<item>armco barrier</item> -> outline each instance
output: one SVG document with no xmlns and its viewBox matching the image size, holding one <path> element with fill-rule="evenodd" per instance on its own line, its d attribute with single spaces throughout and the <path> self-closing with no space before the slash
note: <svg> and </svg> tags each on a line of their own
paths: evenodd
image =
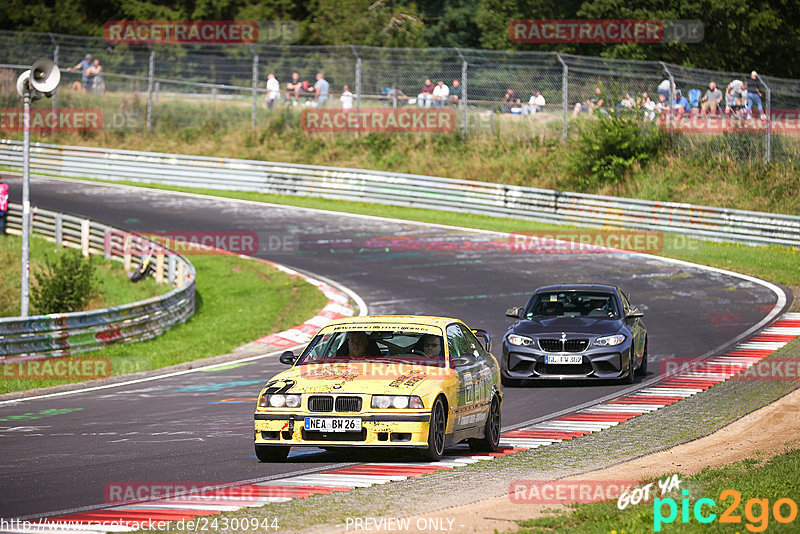
<svg viewBox="0 0 800 534">
<path fill-rule="evenodd" d="M 98 349 L 111 344 L 146 340 L 157 336 L 170 328 L 187 320 L 194 313 L 195 269 L 189 261 L 177 254 L 170 253 L 165 256 L 167 269 L 166 282 L 177 286 L 166 294 L 129 304 L 82 312 L 49 314 L 24 318 L 20 317 L 0 318 L 0 362 L 11 356 L 59 356 Z M 144 239 L 131 242 L 127 251 L 119 236 L 126 234 L 112 227 L 94 221 L 32 207 L 32 233 L 45 237 L 58 245 L 80 248 L 84 254 L 103 254 L 107 258 L 119 260 L 130 264 L 131 256 L 146 254 L 144 247 L 152 246 L 156 250 L 164 250 L 163 246 Z M 9 204 L 8 221 L 9 233 L 20 233 L 22 215 L 20 204 Z"/>
<path fill-rule="evenodd" d="M 686 204 L 620 198 L 444 178 L 364 170 L 233 159 L 40 144 L 31 147 L 31 171 L 74 177 L 99 178 L 223 190 L 254 191 L 271 194 L 311 196 L 471 213 L 597 228 L 619 228 L 653 230 L 676 233 L 703 239 L 761 245 L 775 244 L 800 246 L 800 217 Z M 0 165 L 22 169 L 22 145 L 19 141 L 0 140 Z"/>
</svg>

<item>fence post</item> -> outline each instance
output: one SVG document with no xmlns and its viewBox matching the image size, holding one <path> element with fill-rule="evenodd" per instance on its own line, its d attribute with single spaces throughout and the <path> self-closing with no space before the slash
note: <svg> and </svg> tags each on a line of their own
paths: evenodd
<svg viewBox="0 0 800 534">
<path fill-rule="evenodd" d="M 567 124 L 568 102 L 568 67 L 566 63 L 558 53 L 555 54 L 562 67 L 562 142 L 565 142 L 567 138 Z"/>
<path fill-rule="evenodd" d="M 667 74 L 670 83 L 669 92 L 669 98 L 667 115 L 667 119 L 669 123 L 669 151 L 671 151 L 673 144 L 673 127 L 672 114 L 675 101 L 675 85 L 674 78 L 667 66 L 664 62 L 660 61 L 659 63 Z"/>
<path fill-rule="evenodd" d="M 257 123 L 258 90 L 258 71 L 259 57 L 253 45 L 249 45 L 251 51 L 253 55 L 252 68 L 252 99 L 251 122 L 252 127 L 255 128 Z"/>
<path fill-rule="evenodd" d="M 148 72 L 148 100 L 146 124 L 146 129 L 149 131 L 152 127 L 153 96 L 154 80 L 154 67 L 155 53 L 154 48 L 150 45 L 150 50 Z"/>
<path fill-rule="evenodd" d="M 462 137 L 466 137 L 467 133 L 468 120 L 467 111 L 467 85 L 468 65 L 467 61 L 461 52 L 459 48 L 455 48 L 462 61 L 461 85 L 462 89 L 462 95 L 461 102 L 463 107 L 462 118 Z"/>
<path fill-rule="evenodd" d="M 767 118 L 765 144 L 765 164 L 771 164 L 771 117 L 772 113 L 771 102 L 771 90 L 760 75 L 756 74 L 757 78 L 764 87 L 766 92 L 765 113 Z"/>
<path fill-rule="evenodd" d="M 356 78 L 355 82 L 356 98 L 356 114 L 358 127 L 356 133 L 357 138 L 359 134 L 360 124 L 360 106 L 362 87 L 362 62 L 354 45 L 351 45 L 351 49 L 356 59 L 356 63 L 355 74 Z"/>
</svg>

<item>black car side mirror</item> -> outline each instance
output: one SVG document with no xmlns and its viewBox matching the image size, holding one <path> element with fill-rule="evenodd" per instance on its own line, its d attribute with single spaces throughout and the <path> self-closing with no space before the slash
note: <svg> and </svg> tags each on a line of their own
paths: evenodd
<svg viewBox="0 0 800 534">
<path fill-rule="evenodd" d="M 477 338 L 481 341 L 486 352 L 491 352 L 491 337 L 487 331 L 483 329 L 474 329 L 473 332 Z"/>
<path fill-rule="evenodd" d="M 288 365 L 293 365 L 297 358 L 292 351 L 287 350 L 281 354 L 279 359 L 280 363 Z"/>
<path fill-rule="evenodd" d="M 519 307 L 512 307 L 514 308 L 509 308 L 506 312 L 506 316 L 509 317 L 513 318 L 518 319 L 522 318 L 521 315 L 523 311 L 523 308 Z"/>
<path fill-rule="evenodd" d="M 644 313 L 637 308 L 634 308 L 630 309 L 626 316 L 626 318 L 640 318 L 644 316 Z"/>
</svg>

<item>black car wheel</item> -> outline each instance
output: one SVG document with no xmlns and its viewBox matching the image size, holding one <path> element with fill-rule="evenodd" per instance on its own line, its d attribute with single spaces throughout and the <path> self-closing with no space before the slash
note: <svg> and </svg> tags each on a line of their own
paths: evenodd
<svg viewBox="0 0 800 534">
<path fill-rule="evenodd" d="M 431 411 L 431 415 L 429 427 L 428 446 L 423 452 L 423 456 L 427 459 L 433 461 L 439 461 L 443 454 L 445 446 L 445 439 L 446 419 L 444 405 L 441 398 L 437 398 Z"/>
<path fill-rule="evenodd" d="M 644 351 L 639 369 L 638 368 L 637 373 L 641 376 L 645 376 L 647 372 L 648 362 L 647 341 L 645 341 L 645 346 Z"/>
<path fill-rule="evenodd" d="M 494 452 L 498 450 L 500 440 L 501 418 L 500 402 L 495 395 L 492 400 L 484 429 L 484 437 L 481 439 L 474 439 L 469 442 L 470 449 L 474 451 L 487 452 Z"/>
<path fill-rule="evenodd" d="M 621 379 L 621 383 L 626 384 L 633 384 L 635 379 L 635 355 L 633 351 L 633 347 L 631 347 L 629 358 L 629 367 L 627 375 Z"/>
<path fill-rule="evenodd" d="M 260 462 L 279 462 L 285 460 L 289 454 L 290 447 L 276 446 L 266 446 L 255 444 L 255 452 L 256 456 Z"/>
</svg>

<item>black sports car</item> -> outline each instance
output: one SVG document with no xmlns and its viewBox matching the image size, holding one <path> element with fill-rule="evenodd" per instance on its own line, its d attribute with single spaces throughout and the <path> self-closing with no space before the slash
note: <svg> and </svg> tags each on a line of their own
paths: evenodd
<svg viewBox="0 0 800 534">
<path fill-rule="evenodd" d="M 642 319 L 643 313 L 631 305 L 625 294 L 616 286 L 593 284 L 568 284 L 542 287 L 536 290 L 524 308 L 510 308 L 505 315 L 520 320 L 511 326 L 504 337 L 500 376 L 503 386 L 516 386 L 527 379 L 618 379 L 625 383 L 633 383 L 635 373 L 645 375 L 647 368 L 647 331 Z"/>
</svg>

